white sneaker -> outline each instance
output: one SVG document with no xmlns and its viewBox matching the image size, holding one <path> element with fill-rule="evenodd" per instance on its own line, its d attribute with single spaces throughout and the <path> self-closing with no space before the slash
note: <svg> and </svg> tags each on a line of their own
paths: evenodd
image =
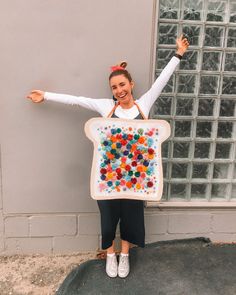
<svg viewBox="0 0 236 295">
<path fill-rule="evenodd" d="M 130 271 L 129 259 L 129 255 L 122 255 L 121 253 L 119 260 L 118 272 L 118 276 L 121 278 L 123 278 L 127 277 Z"/>
<path fill-rule="evenodd" d="M 118 268 L 117 259 L 115 254 L 115 252 L 113 256 L 113 254 L 111 255 L 112 254 L 107 254 L 106 263 L 106 272 L 108 276 L 112 278 L 117 277 L 117 272 Z"/>
</svg>

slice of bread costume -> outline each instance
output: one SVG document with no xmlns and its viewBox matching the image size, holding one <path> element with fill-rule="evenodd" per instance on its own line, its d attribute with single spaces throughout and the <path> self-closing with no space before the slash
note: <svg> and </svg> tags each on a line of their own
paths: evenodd
<svg viewBox="0 0 236 295">
<path fill-rule="evenodd" d="M 86 136 L 94 143 L 94 150 L 90 183 L 91 197 L 97 200 L 120 199 L 134 199 L 150 201 L 157 201 L 161 199 L 163 188 L 163 175 L 162 170 L 161 147 L 162 142 L 170 136 L 170 127 L 169 123 L 163 120 L 136 120 L 105 118 L 93 118 L 86 122 L 85 127 Z"/>
</svg>

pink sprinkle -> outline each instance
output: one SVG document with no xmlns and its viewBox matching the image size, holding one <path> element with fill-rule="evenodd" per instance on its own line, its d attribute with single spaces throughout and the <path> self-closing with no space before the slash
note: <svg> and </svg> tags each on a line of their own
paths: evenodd
<svg viewBox="0 0 236 295">
<path fill-rule="evenodd" d="M 121 180 L 120 183 L 121 186 L 124 186 L 126 182 L 125 180 Z"/>
<path fill-rule="evenodd" d="M 101 192 L 107 188 L 107 185 L 105 183 L 101 183 L 100 182 L 99 187 L 100 192 Z"/>
</svg>

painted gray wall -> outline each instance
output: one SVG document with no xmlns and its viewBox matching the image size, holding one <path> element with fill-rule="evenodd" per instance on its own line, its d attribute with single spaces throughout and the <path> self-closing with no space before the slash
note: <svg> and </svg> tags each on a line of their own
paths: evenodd
<svg viewBox="0 0 236 295">
<path fill-rule="evenodd" d="M 49 102 L 34 104 L 24 98 L 31 89 L 40 89 L 48 91 L 93 97 L 111 97 L 108 84 L 109 66 L 125 58 L 129 63 L 129 68 L 136 82 L 135 95 L 139 96 L 147 90 L 151 82 L 153 43 L 154 0 L 139 1 L 135 0 L 101 0 L 97 1 L 87 0 L 43 0 L 23 1 L 12 0 L 1 4 L 0 17 L 1 21 L 0 32 L 1 39 L 0 54 L 0 196 L 0 254 L 27 253 L 56 253 L 94 250 L 100 247 L 100 232 L 99 215 L 96 202 L 89 197 L 89 182 L 92 153 L 92 146 L 83 131 L 85 121 L 98 114 L 80 108 Z M 217 240 L 235 240 L 235 230 L 233 236 L 224 222 L 234 222 L 236 217 L 234 212 L 202 210 L 194 211 L 162 210 L 147 208 L 146 215 L 147 242 L 166 239 L 199 236 L 210 236 Z"/>
<path fill-rule="evenodd" d="M 13 0 L 1 3 L 0 17 L 1 21 L 0 32 L 1 37 L 0 98 L 1 191 L 1 201 L 0 228 L 2 249 L 13 242 L 12 238 L 21 236 L 57 236 L 56 229 L 44 234 L 34 230 L 34 222 L 42 217 L 41 226 L 47 231 L 50 226 L 47 222 L 57 225 L 59 217 L 63 228 L 63 217 L 72 229 L 69 233 L 77 234 L 77 214 L 82 213 L 98 213 L 96 202 L 89 197 L 89 182 L 92 151 L 92 146 L 84 133 L 84 124 L 90 117 L 99 115 L 81 108 L 46 102 L 40 105 L 32 103 L 24 97 L 32 89 L 36 89 L 98 98 L 111 96 L 108 81 L 110 66 L 125 58 L 128 62 L 130 70 L 137 85 L 135 91 L 136 96 L 141 94 L 149 87 L 153 8 L 153 0 L 144 1 L 132 0 L 102 0 L 98 1 L 86 0 L 56 0 L 48 1 L 44 0 L 22 1 Z M 49 238 L 45 238 L 45 244 Z M 64 215 L 69 213 L 69 217 Z"/>
<path fill-rule="evenodd" d="M 33 104 L 23 98 L 32 89 L 40 89 L 48 91 L 93 97 L 111 97 L 110 90 L 108 84 L 108 77 L 111 65 L 121 60 L 126 59 L 137 83 L 136 94 L 139 95 L 147 89 L 149 82 L 152 23 L 153 1 L 122 0 L 82 1 L 75 0 L 69 1 L 62 0 L 46 1 L 15 1 L 4 2 L 0 12 L 1 23 L 5 24 L 1 28 L 1 137 L 3 200 L 5 214 L 16 213 L 97 212 L 97 205 L 89 196 L 89 181 L 92 152 L 92 146 L 84 133 L 84 124 L 87 119 L 100 114 L 93 113 L 81 108 L 46 102 L 40 105 Z"/>
</svg>

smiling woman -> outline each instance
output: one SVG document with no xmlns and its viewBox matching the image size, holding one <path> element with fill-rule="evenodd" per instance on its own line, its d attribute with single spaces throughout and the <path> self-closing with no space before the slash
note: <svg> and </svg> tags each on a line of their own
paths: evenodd
<svg viewBox="0 0 236 295">
<path fill-rule="evenodd" d="M 134 83 L 129 73 L 126 69 L 127 63 L 123 62 L 117 66 L 112 67 L 112 72 L 109 78 L 110 85 L 113 96 L 113 99 L 104 98 L 102 99 L 97 99 L 45 92 L 40 90 L 34 90 L 26 97 L 37 103 L 48 100 L 75 105 L 79 105 L 88 109 L 96 111 L 103 117 L 108 117 L 124 119 L 147 119 L 151 108 L 167 83 L 189 45 L 188 40 L 181 35 L 176 41 L 177 48 L 175 56 L 173 56 L 149 90 L 139 98 L 135 100 L 132 93 Z M 124 278 L 129 274 L 129 253 L 130 243 L 143 247 L 145 246 L 144 209 L 144 203 L 140 200 L 134 200 L 126 199 L 122 198 L 114 200 L 99 200 L 98 205 L 101 215 L 102 243 L 102 248 L 107 250 L 107 256 L 106 271 L 109 277 L 114 277 L 118 276 Z M 114 242 L 116 231 L 116 227 L 120 220 L 121 254 L 118 267 L 115 253 Z M 106 159 L 106 165 L 109 166 L 111 159 Z M 121 173 L 117 173 L 118 181 Z M 110 171 L 116 175 L 116 171 Z M 141 173 L 137 169 L 136 173 Z"/>
<path fill-rule="evenodd" d="M 110 81 L 112 92 L 116 100 L 117 99 L 118 100 L 123 108 L 129 108 L 133 106 L 133 98 L 132 91 L 134 84 L 132 81 L 130 83 L 124 75 L 119 75 L 119 76 L 112 77 Z"/>
<path fill-rule="evenodd" d="M 133 97 L 132 92 L 134 85 L 134 83 L 130 74 L 126 69 L 127 63 L 122 61 L 119 65 L 111 67 L 112 72 L 109 77 L 110 86 L 113 94 L 113 99 L 116 101 L 120 102 L 121 107 L 125 109 L 130 108 L 134 105 L 134 101 Z"/>
</svg>

